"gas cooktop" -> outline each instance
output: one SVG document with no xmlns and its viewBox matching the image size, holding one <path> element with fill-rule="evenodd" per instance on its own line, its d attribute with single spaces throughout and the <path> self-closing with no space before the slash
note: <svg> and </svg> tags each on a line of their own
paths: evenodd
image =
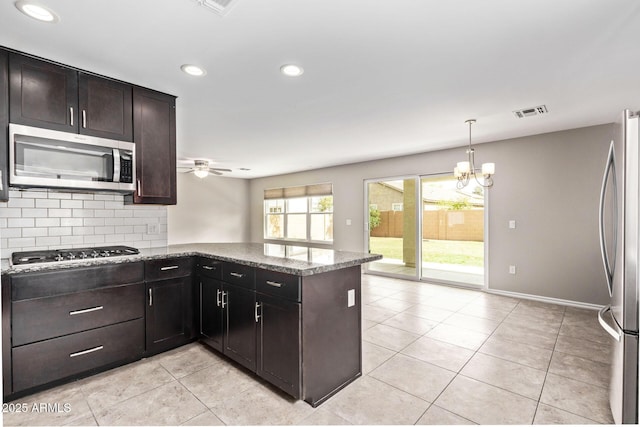
<svg viewBox="0 0 640 427">
<path fill-rule="evenodd" d="M 132 255 L 139 254 L 139 250 L 135 248 L 126 246 L 105 246 L 103 247 L 93 247 L 68 249 L 46 250 L 18 252 L 12 253 L 11 262 L 12 266 L 31 264 L 80 260 Z"/>
</svg>

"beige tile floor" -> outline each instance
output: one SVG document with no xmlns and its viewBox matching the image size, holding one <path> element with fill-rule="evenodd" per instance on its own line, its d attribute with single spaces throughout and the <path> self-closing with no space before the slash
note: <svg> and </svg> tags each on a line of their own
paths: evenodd
<svg viewBox="0 0 640 427">
<path fill-rule="evenodd" d="M 608 339 L 597 323 L 596 312 L 499 296 L 482 292 L 365 275 L 363 279 L 363 376 L 317 408 L 290 399 L 249 373 L 196 343 L 150 358 L 13 402 L 27 404 L 28 413 L 4 413 L 4 425 L 229 425 L 468 424 L 585 424 L 612 423 L 607 399 L 608 367 Z M 33 403 L 70 404 L 69 412 L 32 411 Z"/>
</svg>

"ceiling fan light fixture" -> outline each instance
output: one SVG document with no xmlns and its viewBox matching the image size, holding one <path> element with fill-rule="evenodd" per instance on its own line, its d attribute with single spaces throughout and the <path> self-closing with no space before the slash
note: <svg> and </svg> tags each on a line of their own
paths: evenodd
<svg viewBox="0 0 640 427">
<path fill-rule="evenodd" d="M 16 8 L 26 15 L 34 19 L 38 20 L 42 22 L 53 23 L 57 23 L 60 19 L 58 15 L 54 12 L 48 8 L 40 4 L 29 1 L 22 0 L 15 2 Z"/>
<path fill-rule="evenodd" d="M 304 72 L 303 68 L 297 65 L 293 64 L 285 64 L 280 67 L 280 69 L 281 73 L 286 76 L 291 77 L 297 77 L 301 76 Z"/>
<path fill-rule="evenodd" d="M 194 175 L 201 179 L 206 177 L 209 175 L 209 171 L 206 169 L 198 169 L 193 171 Z"/>
<path fill-rule="evenodd" d="M 184 64 L 180 67 L 183 72 L 192 76 L 200 77 L 206 75 L 206 70 L 198 66 L 191 64 Z"/>
</svg>

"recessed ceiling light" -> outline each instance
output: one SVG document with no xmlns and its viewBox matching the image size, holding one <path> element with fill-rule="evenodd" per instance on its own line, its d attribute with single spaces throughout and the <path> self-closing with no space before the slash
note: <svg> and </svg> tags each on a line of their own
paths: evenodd
<svg viewBox="0 0 640 427">
<path fill-rule="evenodd" d="M 60 19 L 58 15 L 54 12 L 48 8 L 40 4 L 24 0 L 20 0 L 15 3 L 16 8 L 31 18 L 36 19 L 43 22 L 54 23 L 58 22 Z"/>
<path fill-rule="evenodd" d="M 184 64 L 181 66 L 181 70 L 186 73 L 193 76 L 204 76 L 207 72 L 202 68 L 195 65 L 189 64 Z"/>
<path fill-rule="evenodd" d="M 281 73 L 285 75 L 290 77 L 294 77 L 301 76 L 304 72 L 303 68 L 297 65 L 291 64 L 285 64 L 280 67 L 280 69 Z"/>
</svg>

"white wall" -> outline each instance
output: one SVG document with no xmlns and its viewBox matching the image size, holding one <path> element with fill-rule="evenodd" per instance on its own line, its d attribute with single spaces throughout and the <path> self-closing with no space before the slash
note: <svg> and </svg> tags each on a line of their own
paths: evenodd
<svg viewBox="0 0 640 427">
<path fill-rule="evenodd" d="M 608 298 L 601 266 L 598 242 L 597 207 L 602 171 L 610 137 L 610 125 L 603 125 L 476 145 L 477 163 L 492 161 L 496 163 L 495 185 L 490 190 L 488 206 L 489 218 L 488 238 L 489 250 L 489 288 L 505 291 L 594 304 L 605 304 Z M 334 186 L 334 249 L 363 251 L 365 246 L 364 179 L 448 173 L 465 156 L 464 148 L 446 150 L 251 180 L 250 185 L 250 241 L 263 242 L 263 189 L 331 181 Z M 508 219 L 517 220 L 517 230 L 508 229 Z M 517 275 L 508 274 L 508 265 L 517 265 Z M 351 226 L 346 225 L 346 219 L 351 219 Z"/>
<path fill-rule="evenodd" d="M 244 242 L 250 240 L 248 227 L 249 217 L 249 180 L 228 178 L 220 176 L 211 176 L 201 179 L 192 174 L 177 173 L 177 205 L 167 207 L 168 213 L 168 244 L 207 242 Z"/>
</svg>

